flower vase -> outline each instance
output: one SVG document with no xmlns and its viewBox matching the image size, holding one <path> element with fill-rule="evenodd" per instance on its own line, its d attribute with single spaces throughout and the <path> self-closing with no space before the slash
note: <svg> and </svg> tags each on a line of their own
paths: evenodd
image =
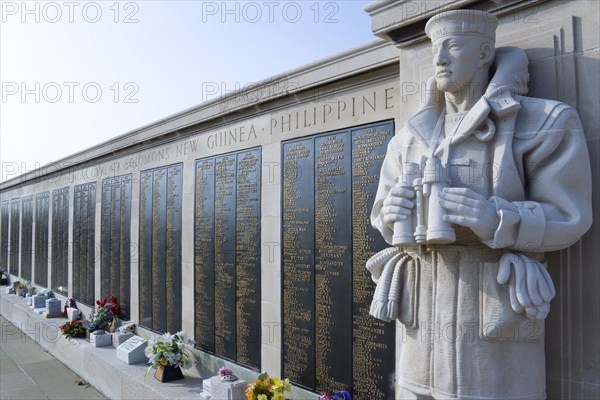
<svg viewBox="0 0 600 400">
<path fill-rule="evenodd" d="M 86 329 L 84 337 L 87 342 L 90 342 L 91 340 L 90 336 L 92 332 L 96 331 L 96 329 Z"/>
<path fill-rule="evenodd" d="M 184 376 L 180 368 L 171 366 L 170 365 L 166 366 L 159 365 L 156 369 L 154 377 L 161 382 L 168 382 L 176 380 L 184 379 Z"/>
<path fill-rule="evenodd" d="M 223 375 L 221 376 L 221 380 L 227 382 L 232 382 L 237 380 L 238 379 L 235 375 L 231 374 L 227 374 L 229 375 Z"/>
</svg>

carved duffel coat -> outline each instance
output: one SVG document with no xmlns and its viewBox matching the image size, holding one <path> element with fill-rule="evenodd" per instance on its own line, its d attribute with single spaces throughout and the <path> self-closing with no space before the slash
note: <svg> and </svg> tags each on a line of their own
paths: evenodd
<svg viewBox="0 0 600 400">
<path fill-rule="evenodd" d="M 398 335 L 397 386 L 415 393 L 441 398 L 482 399 L 487 398 L 536 399 L 545 398 L 544 320 L 529 319 L 512 310 L 507 285 L 497 284 L 498 260 L 505 252 L 514 251 L 541 260 L 545 252 L 566 248 L 578 240 L 591 225 L 591 173 L 585 139 L 577 112 L 563 103 L 525 97 L 515 97 L 521 109 L 511 117 L 503 119 L 492 112 L 489 117 L 496 127 L 495 134 L 482 137 L 474 134 L 441 155 L 447 167 L 451 186 L 468 187 L 485 196 L 495 205 L 500 222 L 493 239 L 484 243 L 468 229 L 454 225 L 457 238 L 451 245 L 408 246 L 403 249 L 419 262 L 409 263 L 414 270 L 402 282 L 402 300 L 399 306 L 400 323 Z M 379 185 L 370 221 L 391 245 L 393 227 L 383 222 L 381 213 L 382 203 L 400 176 L 403 162 L 413 162 L 422 165 L 450 131 L 446 125 L 440 138 L 433 137 L 439 118 L 446 118 L 445 125 L 456 124 L 461 115 L 444 116 L 445 111 L 426 106 L 409 120 L 391 141 L 382 167 Z"/>
</svg>

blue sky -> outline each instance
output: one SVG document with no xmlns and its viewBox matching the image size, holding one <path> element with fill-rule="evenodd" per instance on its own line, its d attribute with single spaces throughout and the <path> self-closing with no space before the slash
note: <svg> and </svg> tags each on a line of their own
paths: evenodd
<svg viewBox="0 0 600 400">
<path fill-rule="evenodd" d="M 90 1 L 1 1 L 0 46 L 0 79 L 2 86 L 0 109 L 0 155 L 2 167 L 2 181 L 102 142 L 235 89 L 351 48 L 374 39 L 370 29 L 370 19 L 364 8 L 368 1 Z"/>
</svg>

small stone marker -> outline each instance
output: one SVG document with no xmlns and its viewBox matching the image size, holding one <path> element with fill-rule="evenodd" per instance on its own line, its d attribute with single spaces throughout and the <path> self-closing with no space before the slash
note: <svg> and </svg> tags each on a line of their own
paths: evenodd
<svg viewBox="0 0 600 400">
<path fill-rule="evenodd" d="M 31 307 L 35 310 L 36 309 L 40 309 L 40 308 L 45 310 L 45 306 L 46 298 L 44 295 L 35 295 L 31 298 L 32 303 Z"/>
<path fill-rule="evenodd" d="M 64 315 L 61 310 L 61 301 L 55 298 L 51 298 L 46 300 L 46 304 L 45 317 L 48 318 L 62 317 Z"/>
<path fill-rule="evenodd" d="M 213 378 L 207 378 L 209 379 L 204 379 L 202 383 L 203 389 L 203 390 L 200 394 L 200 398 L 204 400 L 210 400 L 211 398 L 211 379 Z"/>
<path fill-rule="evenodd" d="M 113 333 L 112 334 L 112 346 L 116 348 L 123 343 L 134 336 L 134 334 L 130 332 L 121 332 L 117 331 Z"/>
<path fill-rule="evenodd" d="M 79 310 L 75 308 L 69 307 L 67 307 L 67 316 L 68 320 L 77 320 L 79 316 Z"/>
<path fill-rule="evenodd" d="M 103 330 L 97 330 L 95 331 L 90 333 L 90 344 L 95 347 L 99 347 L 110 346 L 111 344 L 112 339 L 112 335 L 107 332 Z"/>
<path fill-rule="evenodd" d="M 117 359 L 118 359 L 128 364 L 133 364 L 146 361 L 147 358 L 144 351 L 148 344 L 147 340 L 143 339 L 138 336 L 134 336 L 127 340 L 117 347 Z"/>
<path fill-rule="evenodd" d="M 245 390 L 248 385 L 245 381 L 241 380 L 231 381 L 223 381 L 220 376 L 215 376 L 211 378 L 210 389 L 210 394 L 211 398 L 216 399 L 223 399 L 242 400 L 246 398 L 245 394 Z"/>
</svg>

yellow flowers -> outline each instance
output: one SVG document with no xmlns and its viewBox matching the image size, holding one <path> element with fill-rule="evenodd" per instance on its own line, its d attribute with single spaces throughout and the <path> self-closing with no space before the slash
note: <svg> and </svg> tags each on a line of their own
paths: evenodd
<svg viewBox="0 0 600 400">
<path fill-rule="evenodd" d="M 268 373 L 264 373 L 259 375 L 258 379 L 248 386 L 245 393 L 248 400 L 287 400 L 283 392 L 291 390 L 291 384 L 288 379 L 282 380 L 277 377 L 269 377 Z"/>
</svg>

